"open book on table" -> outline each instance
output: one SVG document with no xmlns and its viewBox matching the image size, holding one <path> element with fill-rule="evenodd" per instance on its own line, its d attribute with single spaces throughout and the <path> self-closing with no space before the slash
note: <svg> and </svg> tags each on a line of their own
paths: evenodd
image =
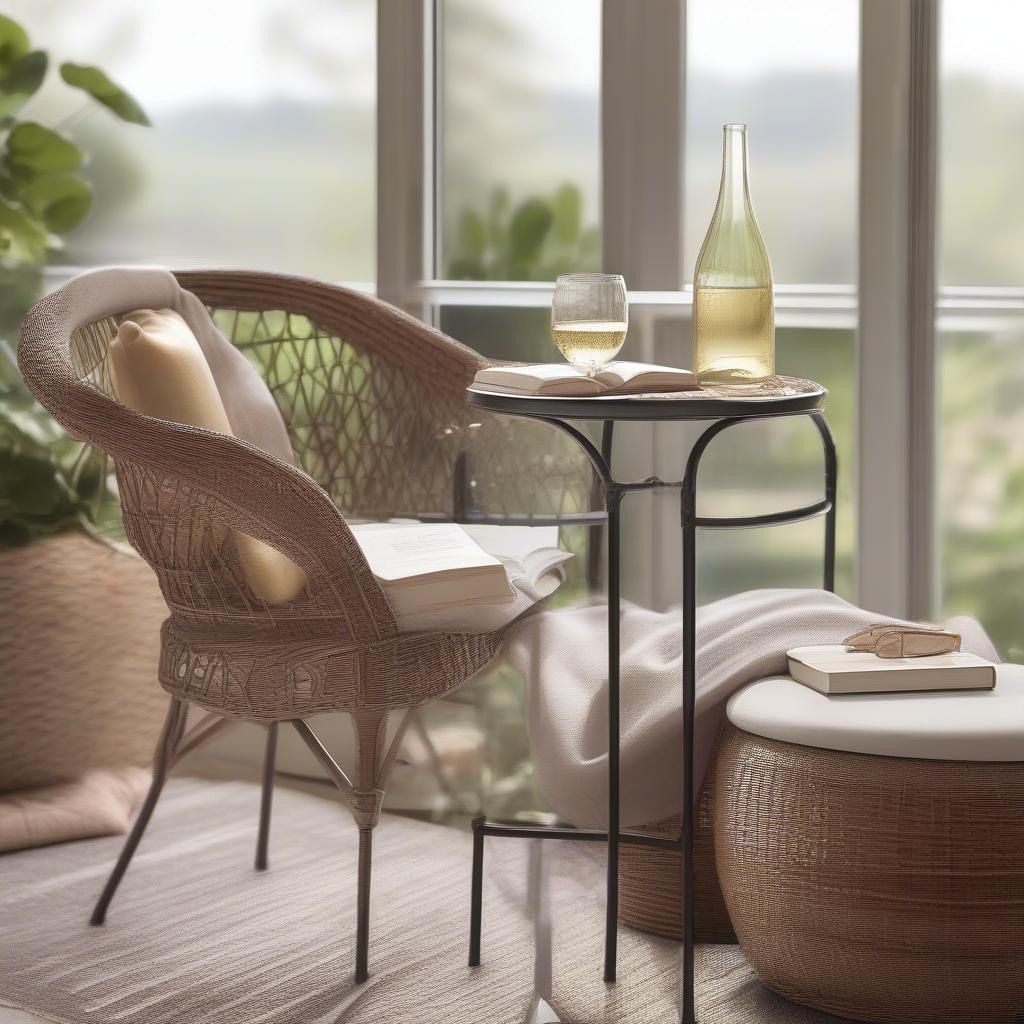
<svg viewBox="0 0 1024 1024">
<path fill-rule="evenodd" d="M 353 524 L 352 531 L 396 615 L 453 608 L 514 602 L 516 596 L 512 582 L 522 582 L 541 598 L 558 588 L 563 578 L 562 564 L 573 555 L 557 548 L 558 527 L 543 527 L 402 523 Z"/>
<path fill-rule="evenodd" d="M 473 386 L 482 390 L 506 394 L 529 396 L 609 396 L 692 390 L 699 387 L 695 375 L 689 370 L 643 363 L 622 361 L 610 363 L 590 377 L 566 364 L 531 364 L 516 366 L 494 366 L 477 371 Z"/>
</svg>

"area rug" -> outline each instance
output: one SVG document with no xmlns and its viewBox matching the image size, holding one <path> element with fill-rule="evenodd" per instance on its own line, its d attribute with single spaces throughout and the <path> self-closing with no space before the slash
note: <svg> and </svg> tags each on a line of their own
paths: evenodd
<svg viewBox="0 0 1024 1024">
<path fill-rule="evenodd" d="M 539 985 L 561 1021 L 574 1024 L 661 1024 L 678 1020 L 679 954 L 675 944 L 621 928 L 618 985 L 602 983 L 604 856 L 597 844 L 543 844 L 487 840 L 483 965 L 473 970 L 466 965 L 471 839 L 463 832 L 391 816 L 383 818 L 375 843 L 370 980 L 360 987 L 352 981 L 356 832 L 346 810 L 335 801 L 279 787 L 275 798 L 270 870 L 261 874 L 251 869 L 259 800 L 258 788 L 248 783 L 172 780 L 102 928 L 89 928 L 86 918 L 122 842 L 122 837 L 81 841 L 0 856 L 0 1002 L 64 1024 L 382 1024 L 527 1024 Z M 753 976 L 737 947 L 713 946 L 699 949 L 697 989 L 701 1024 L 828 1024 L 839 1019 L 802 1009 L 771 994 Z"/>
</svg>

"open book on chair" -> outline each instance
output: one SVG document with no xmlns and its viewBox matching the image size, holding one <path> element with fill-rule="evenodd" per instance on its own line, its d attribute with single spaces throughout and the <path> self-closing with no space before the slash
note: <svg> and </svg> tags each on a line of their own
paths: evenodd
<svg viewBox="0 0 1024 1024">
<path fill-rule="evenodd" d="M 689 370 L 643 363 L 619 361 L 610 363 L 590 377 L 566 364 L 535 364 L 489 367 L 476 372 L 473 386 L 486 391 L 527 396 L 610 396 L 691 390 L 699 387 L 695 375 Z"/>
<path fill-rule="evenodd" d="M 456 524 L 374 523 L 352 525 L 353 533 L 396 615 L 514 601 L 516 596 L 512 582 L 523 581 L 542 597 L 554 591 L 562 581 L 561 565 L 573 555 L 557 548 L 557 527 L 487 526 L 461 526 Z"/>
</svg>

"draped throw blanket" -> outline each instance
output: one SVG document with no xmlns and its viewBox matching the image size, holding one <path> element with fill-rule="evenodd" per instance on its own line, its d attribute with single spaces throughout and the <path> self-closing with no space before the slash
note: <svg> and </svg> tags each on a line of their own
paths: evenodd
<svg viewBox="0 0 1024 1024">
<path fill-rule="evenodd" d="M 607 608 L 604 604 L 548 611 L 523 619 L 507 636 L 505 650 L 511 662 L 526 677 L 528 726 L 540 790 L 558 816 L 580 827 L 603 827 L 607 818 Z M 888 618 L 857 607 L 826 591 L 780 590 L 750 591 L 697 608 L 695 749 L 698 793 L 730 695 L 747 683 L 787 671 L 785 651 L 800 645 L 836 643 L 861 628 Z M 669 817 L 680 810 L 682 769 L 681 660 L 681 611 L 655 612 L 624 602 L 621 608 L 620 745 L 621 826 L 638 827 Z M 963 649 L 997 662 L 1001 659 L 986 634 L 973 619 L 951 619 L 946 626 L 963 634 Z"/>
</svg>

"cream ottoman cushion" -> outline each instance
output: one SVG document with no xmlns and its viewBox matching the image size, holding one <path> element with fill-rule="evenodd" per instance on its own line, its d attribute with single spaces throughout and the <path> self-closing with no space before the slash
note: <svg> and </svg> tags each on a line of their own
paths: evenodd
<svg viewBox="0 0 1024 1024">
<path fill-rule="evenodd" d="M 1024 761 L 1024 665 L 999 664 L 995 689 L 988 691 L 954 691 L 904 694 L 824 695 L 785 676 L 773 676 L 754 683 L 735 693 L 727 705 L 728 720 L 741 730 L 770 739 L 817 748 L 896 757 L 960 761 Z"/>
</svg>

